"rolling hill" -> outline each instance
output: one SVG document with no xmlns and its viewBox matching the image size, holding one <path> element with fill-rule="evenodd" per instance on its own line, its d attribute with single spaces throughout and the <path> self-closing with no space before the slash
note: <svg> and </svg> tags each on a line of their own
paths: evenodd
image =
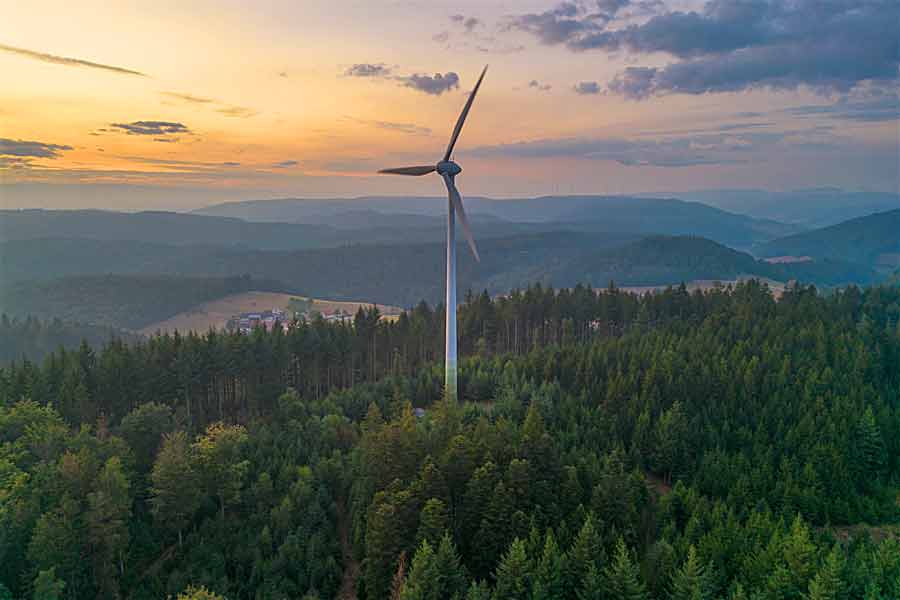
<svg viewBox="0 0 900 600">
<path fill-rule="evenodd" d="M 757 255 L 765 257 L 784 256 L 808 256 L 817 259 L 841 260 L 872 267 L 881 267 L 890 270 L 900 265 L 900 208 L 857 218 L 831 226 L 778 239 L 761 245 L 756 250 Z"/>
<path fill-rule="evenodd" d="M 605 196 L 550 196 L 534 198 L 501 200 L 476 197 L 466 198 L 466 208 L 475 221 L 480 214 L 519 224 L 545 225 L 544 230 L 574 229 L 584 231 L 624 231 L 648 234 L 681 235 L 700 235 L 728 245 L 747 248 L 753 244 L 798 232 L 798 227 L 731 213 L 699 203 L 670 199 Z M 322 222 L 324 218 L 337 219 L 366 210 L 382 213 L 401 213 L 408 218 L 412 215 L 429 216 L 442 216 L 445 210 L 446 198 L 388 197 L 366 197 L 351 199 L 313 200 L 299 199 L 265 200 L 225 203 L 198 210 L 194 214 L 266 221 L 277 221 L 303 223 Z"/>
<path fill-rule="evenodd" d="M 671 194 L 676 198 L 702 202 L 721 209 L 762 219 L 772 219 L 785 223 L 790 223 L 809 228 L 821 228 L 866 215 L 900 208 L 900 194 L 875 192 L 850 192 L 837 188 L 820 188 L 785 192 L 747 189 L 725 190 L 706 190 Z"/>
<path fill-rule="evenodd" d="M 220 278 L 135 275 L 87 275 L 63 278 L 42 282 L 25 282 L 4 286 L 0 292 L 0 312 L 17 317 L 35 316 L 44 319 L 50 318 L 102 327 L 137 330 L 153 322 L 162 320 L 207 301 L 250 290 L 264 290 L 283 291 L 284 285 L 273 281 L 253 279 L 248 276 L 240 276 Z"/>
<path fill-rule="evenodd" d="M 19 282 L 3 294 L 14 299 L 16 307 L 51 307 L 40 314 L 96 323 L 100 316 L 141 301 L 139 285 L 125 285 L 120 299 L 115 277 L 104 279 L 105 274 L 208 278 L 242 277 L 246 273 L 263 280 L 280 282 L 273 290 L 338 300 L 359 300 L 409 307 L 423 299 L 434 304 L 443 299 L 445 247 L 442 243 L 419 243 L 384 245 L 358 245 L 291 251 L 270 251 L 204 246 L 169 246 L 120 241 L 76 240 L 32 240 L 0 244 L 0 279 Z M 700 279 L 731 280 L 740 275 L 760 276 L 780 281 L 792 279 L 828 285 L 851 282 L 867 283 L 875 279 L 872 270 L 830 260 L 782 265 L 759 262 L 749 255 L 696 236 L 643 236 L 625 233 L 607 234 L 561 231 L 480 240 L 482 262 L 476 263 L 462 245 L 459 250 L 459 288 L 485 289 L 496 294 L 537 281 L 558 287 L 586 283 L 605 287 L 611 279 L 619 285 L 664 285 Z M 71 306 L 90 306 L 91 315 L 73 314 Z M 46 279 L 86 274 L 91 277 L 60 282 Z M 147 309 L 160 319 L 168 317 L 151 302 Z M 173 314 L 191 305 L 185 301 Z M 150 281 L 164 287 L 166 279 Z"/>
</svg>

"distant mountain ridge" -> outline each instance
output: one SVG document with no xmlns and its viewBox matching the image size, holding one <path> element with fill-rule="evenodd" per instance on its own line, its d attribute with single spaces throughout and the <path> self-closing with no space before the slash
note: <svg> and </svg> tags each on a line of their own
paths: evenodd
<svg viewBox="0 0 900 600">
<path fill-rule="evenodd" d="M 725 244 L 746 248 L 755 243 L 799 232 L 800 227 L 735 214 L 700 203 L 672 199 L 619 196 L 550 196 L 516 199 L 490 199 L 476 196 L 465 199 L 467 210 L 474 220 L 480 215 L 488 215 L 508 221 L 523 224 L 558 223 L 577 224 L 583 229 L 586 223 L 593 223 L 592 229 L 597 230 L 674 235 L 700 235 Z M 233 217 L 260 221 L 307 222 L 311 219 L 321 220 L 323 215 L 335 216 L 365 209 L 378 212 L 441 216 L 446 212 L 446 199 L 435 197 L 364 197 L 351 199 L 298 199 L 264 200 L 225 203 L 196 210 L 192 214 Z"/>
<path fill-rule="evenodd" d="M 783 192 L 773 192 L 765 190 L 739 189 L 703 190 L 671 193 L 670 196 L 684 200 L 697 201 L 725 210 L 758 218 L 771 219 L 784 223 L 791 223 L 807 228 L 821 228 L 859 217 L 900 208 L 900 194 L 880 192 L 850 192 L 837 188 L 816 188 Z"/>
<path fill-rule="evenodd" d="M 756 251 L 758 255 L 768 257 L 789 255 L 840 260 L 868 265 L 877 265 L 882 255 L 900 253 L 900 208 L 853 219 L 831 226 L 778 239 L 762 244 Z"/>
<path fill-rule="evenodd" d="M 79 275 L 125 275 L 152 274 L 183 277 L 232 277 L 250 274 L 256 279 L 283 281 L 284 292 L 342 300 L 361 300 L 408 307 L 424 299 L 433 304 L 443 300 L 445 245 L 441 242 L 380 245 L 356 245 L 302 250 L 278 251 L 202 246 L 171 246 L 123 241 L 79 240 L 28 240 L 0 243 L 0 281 L 15 282 L 20 289 L 42 286 L 49 279 Z M 743 275 L 835 285 L 849 282 L 868 283 L 875 279 L 873 270 L 832 260 L 772 266 L 749 255 L 696 236 L 644 236 L 628 233 L 600 233 L 557 231 L 485 239 L 480 242 L 482 261 L 478 263 L 459 246 L 459 287 L 501 293 L 536 282 L 561 287 L 582 283 L 605 287 L 611 279 L 619 285 L 666 285 L 699 279 L 730 280 Z"/>
</svg>

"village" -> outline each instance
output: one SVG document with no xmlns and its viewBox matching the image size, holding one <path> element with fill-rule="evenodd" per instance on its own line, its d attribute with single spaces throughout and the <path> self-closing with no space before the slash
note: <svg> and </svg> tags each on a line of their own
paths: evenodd
<svg viewBox="0 0 900 600">
<path fill-rule="evenodd" d="M 280 326 L 284 332 L 288 331 L 292 322 L 305 320 L 310 321 L 320 316 L 328 323 L 336 323 L 351 322 L 354 315 L 340 308 L 330 310 L 320 311 L 311 309 L 311 302 L 304 310 L 291 310 L 292 306 L 286 310 L 275 308 L 268 310 L 252 312 L 245 312 L 231 317 L 226 324 L 226 330 L 230 332 L 237 332 L 243 334 L 250 334 L 255 328 L 261 328 L 271 332 L 276 326 Z"/>
</svg>

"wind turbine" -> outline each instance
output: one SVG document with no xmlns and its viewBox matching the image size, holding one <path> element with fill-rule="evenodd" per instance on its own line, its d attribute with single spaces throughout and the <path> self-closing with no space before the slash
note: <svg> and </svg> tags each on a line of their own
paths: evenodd
<svg viewBox="0 0 900 600">
<path fill-rule="evenodd" d="M 392 168 L 380 170 L 379 173 L 412 176 L 421 176 L 436 172 L 442 177 L 448 192 L 446 272 L 446 323 L 445 346 L 445 388 L 448 399 L 456 403 L 457 398 L 457 348 L 456 315 L 457 300 L 456 287 L 456 243 L 455 218 L 458 217 L 470 248 L 476 261 L 480 260 L 472 232 L 464 210 L 460 194 L 455 184 L 455 178 L 462 170 L 458 164 L 451 160 L 453 150 L 487 69 L 486 65 L 468 98 L 456 123 L 443 159 L 435 165 Z"/>
</svg>

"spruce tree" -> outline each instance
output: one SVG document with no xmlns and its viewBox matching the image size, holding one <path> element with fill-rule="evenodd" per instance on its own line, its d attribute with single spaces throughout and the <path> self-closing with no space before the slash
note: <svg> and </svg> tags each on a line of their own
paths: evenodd
<svg viewBox="0 0 900 600">
<path fill-rule="evenodd" d="M 528 559 L 524 542 L 518 538 L 514 539 L 507 552 L 503 557 L 497 569 L 495 577 L 496 582 L 493 596 L 493 600 L 528 600 L 531 587 L 531 565 Z"/>
<path fill-rule="evenodd" d="M 672 600 L 712 600 L 714 596 L 714 584 L 711 576 L 710 567 L 704 567 L 697 555 L 695 547 L 691 545 L 688 550 L 688 554 L 684 563 L 674 574 L 672 578 L 670 596 Z"/>
<path fill-rule="evenodd" d="M 604 571 L 604 584 L 609 600 L 649 600 L 638 566 L 634 561 L 623 539 L 619 537 L 611 563 Z"/>
</svg>

